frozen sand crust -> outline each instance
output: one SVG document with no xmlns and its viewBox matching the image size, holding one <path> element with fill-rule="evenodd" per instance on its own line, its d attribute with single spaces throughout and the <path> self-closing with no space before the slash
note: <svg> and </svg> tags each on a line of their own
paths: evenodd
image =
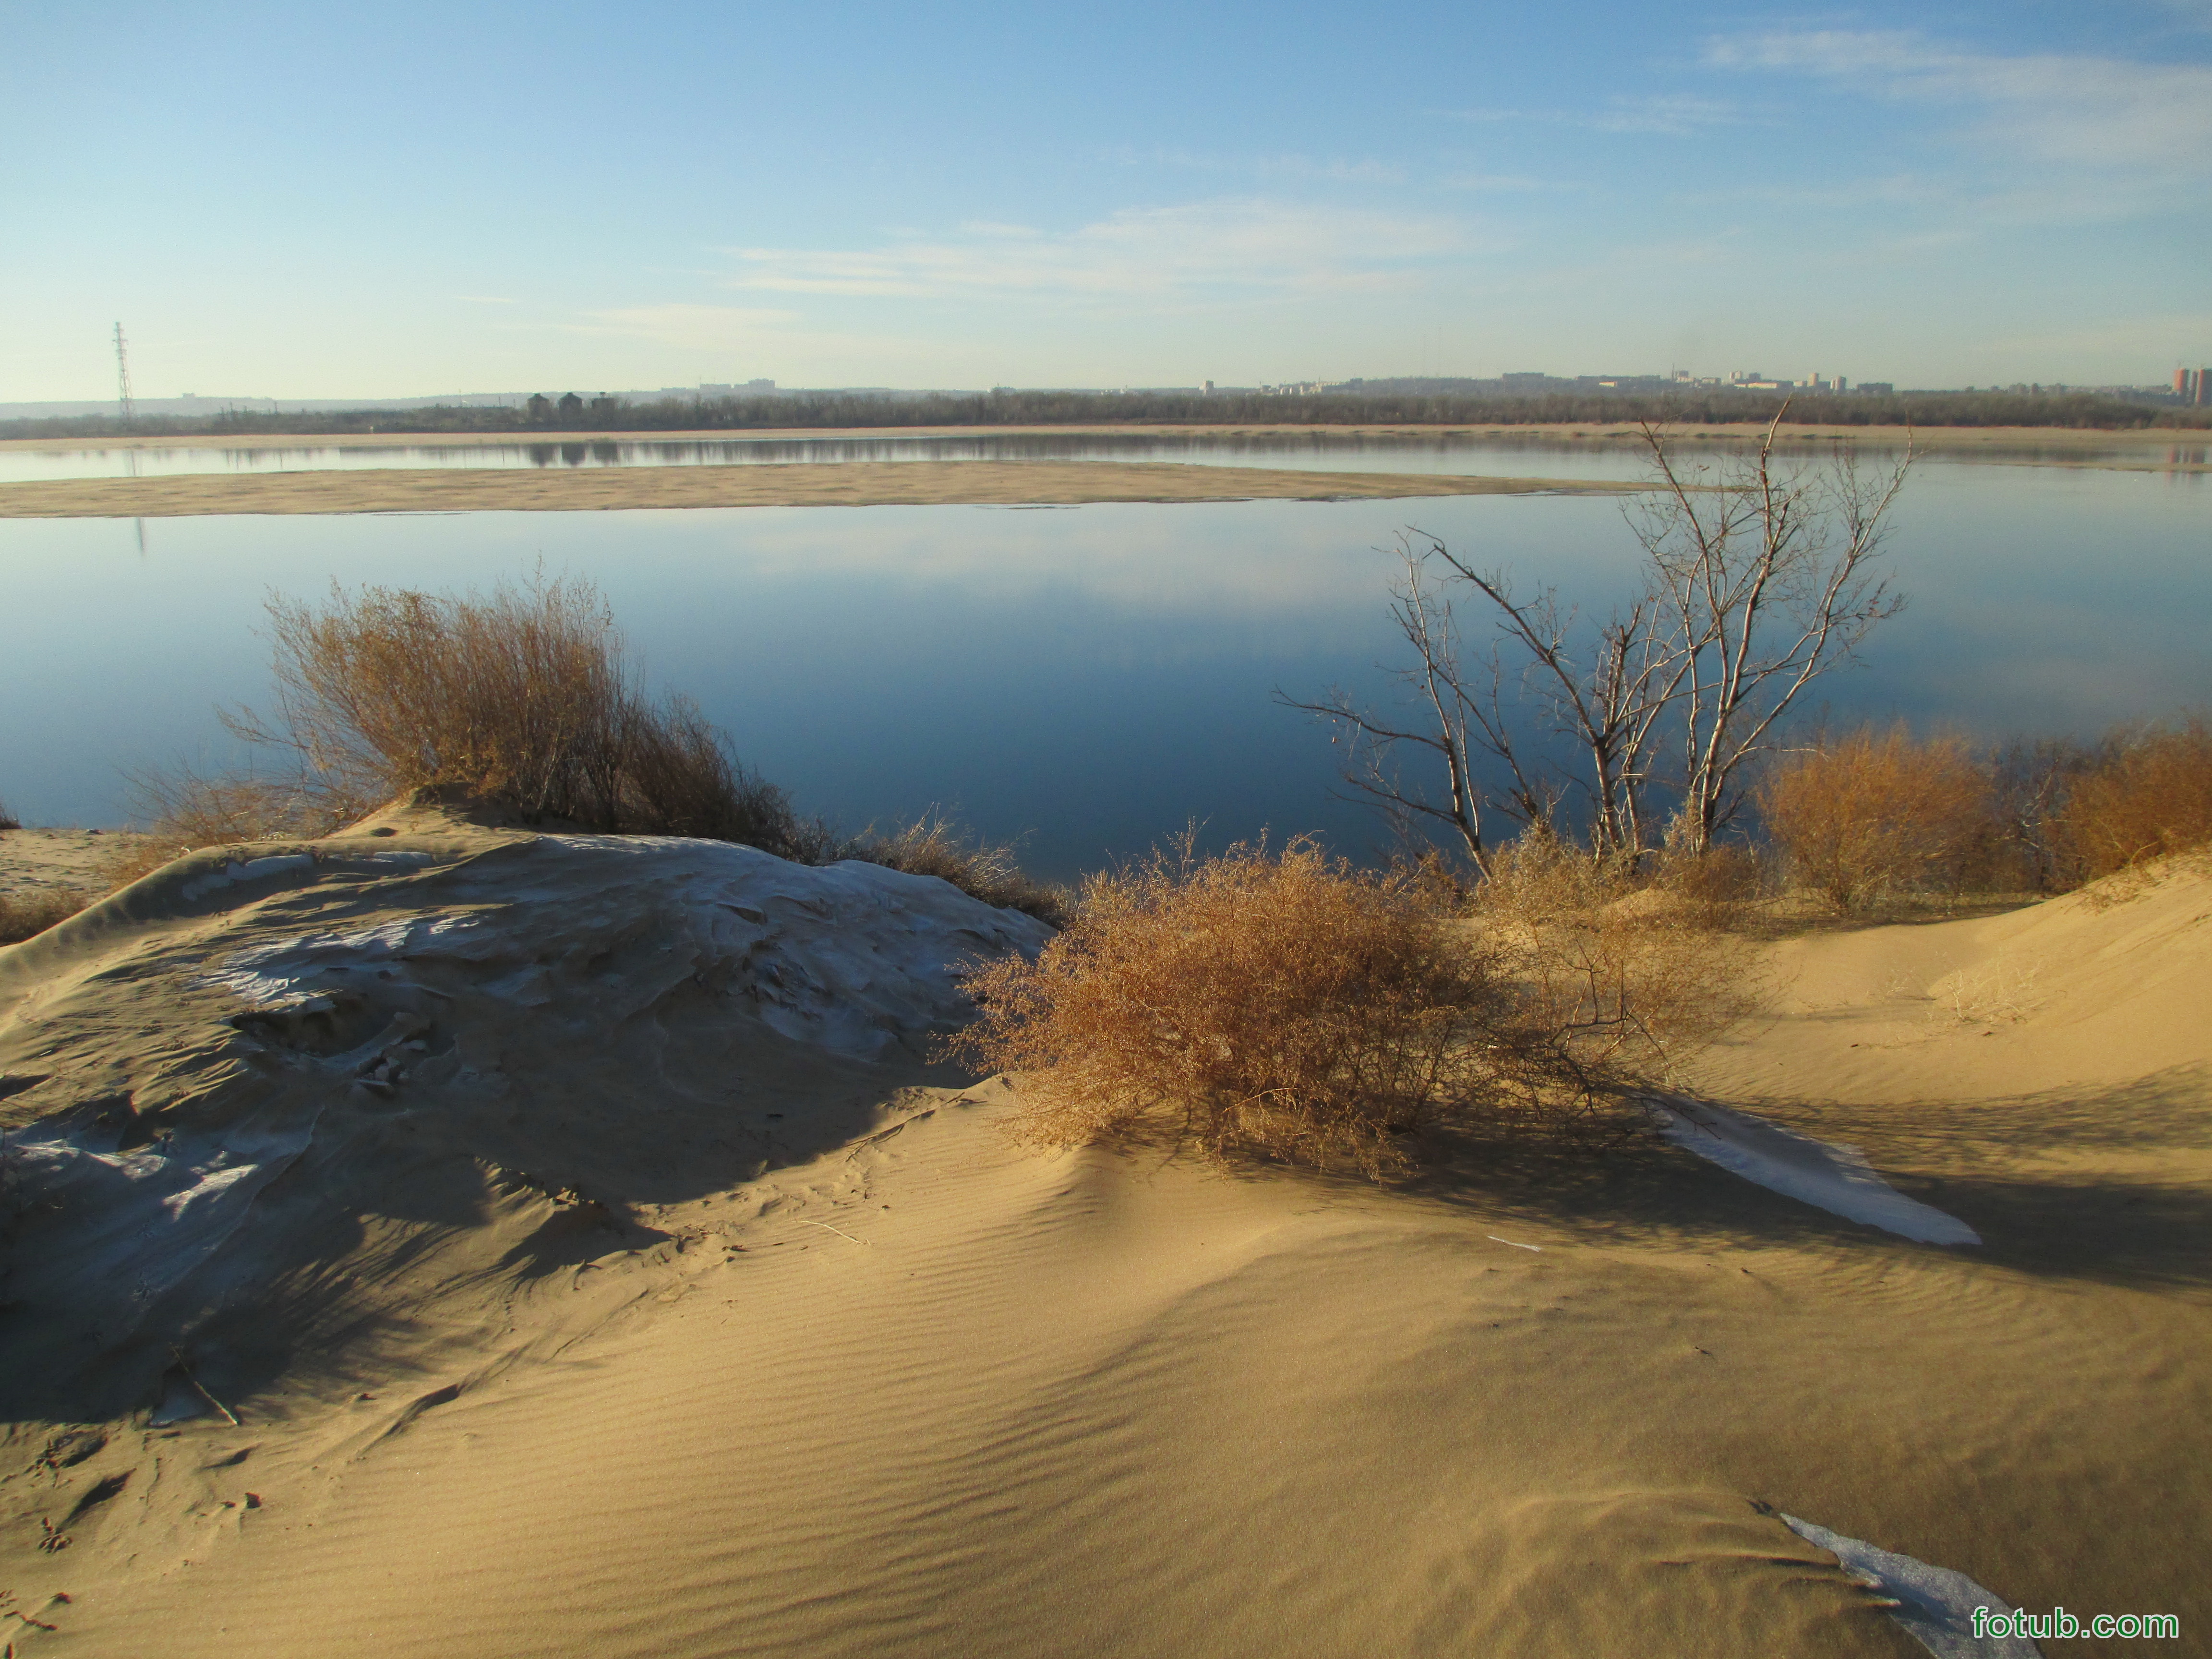
<svg viewBox="0 0 2212 1659">
<path fill-rule="evenodd" d="M 853 1060 L 915 1054 L 970 1012 L 956 976 L 963 963 L 1041 946 L 1051 930 L 1031 917 L 986 906 L 939 880 L 856 862 L 810 869 L 744 846 L 680 839 L 550 835 L 510 841 L 474 858 L 347 843 L 209 860 L 133 891 L 140 910 L 206 914 L 192 940 L 150 964 L 137 951 L 89 964 L 91 983 L 131 975 L 143 1000 L 199 993 L 198 1052 L 182 1056 L 197 1085 L 161 1097 L 174 1055 L 161 1035 L 108 1088 L 70 1089 L 70 1067 L 9 1066 L 17 1106 L 46 1113 L 7 1141 L 15 1193 L 30 1217 L 7 1263 L 7 1295 L 46 1333 L 53 1360 L 94 1358 L 178 1328 L 150 1316 L 198 1273 L 234 1297 L 260 1279 L 313 1215 L 273 1226 L 257 1202 L 326 1132 L 323 1163 L 343 1165 L 344 1146 L 384 1141 L 418 1114 L 493 1109 L 511 1086 L 501 1047 L 520 1042 L 544 1060 L 612 1042 L 625 1023 L 647 1029 L 744 1023 Z M 288 926 L 298 910 L 380 899 L 403 910 L 357 926 Z M 97 943 L 113 916 L 90 919 L 72 934 Z M 712 1087 L 713 1077 L 683 1066 L 678 1087 Z M 306 1179 L 311 1188 L 345 1177 L 329 1169 Z M 42 953 L 65 956 L 68 940 L 49 940 Z"/>
<path fill-rule="evenodd" d="M 961 965 L 1018 950 L 1036 952 L 1053 931 L 1033 917 L 984 905 L 940 881 L 853 860 L 821 868 L 795 865 L 746 846 L 686 838 L 555 835 L 534 838 L 528 860 L 496 887 L 501 907 L 410 917 L 349 933 L 310 933 L 261 942 L 228 954 L 192 982 L 222 987 L 259 1012 L 291 1008 L 345 989 L 362 973 L 392 974 L 410 961 L 435 959 L 470 964 L 489 993 L 527 1008 L 551 1000 L 539 924 L 520 915 L 526 907 L 544 906 L 568 922 L 565 954 L 587 950 L 593 928 L 623 928 L 626 913 L 653 908 L 666 929 L 656 949 L 672 959 L 659 971 L 717 980 L 750 1005 L 747 1011 L 783 1035 L 861 1059 L 965 1020 L 971 1007 L 954 977 Z M 303 855 L 230 866 L 232 881 L 312 865 Z M 213 877 L 187 885 L 195 896 Z"/>
</svg>

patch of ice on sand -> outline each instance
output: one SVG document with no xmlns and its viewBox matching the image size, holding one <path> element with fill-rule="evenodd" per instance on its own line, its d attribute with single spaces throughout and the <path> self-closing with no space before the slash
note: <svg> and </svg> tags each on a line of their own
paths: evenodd
<svg viewBox="0 0 2212 1659">
<path fill-rule="evenodd" d="M 2017 1609 L 1964 1574 L 1849 1538 L 1786 1513 L 1779 1517 L 1799 1536 L 1836 1556 L 1850 1577 L 1895 1601 L 1889 1613 L 1938 1659 L 2041 1659 L 2039 1648 L 2028 1637 L 1974 1635 L 1973 1613 L 1978 1608 L 2009 1614 Z"/>
<path fill-rule="evenodd" d="M 425 954 L 465 955 L 473 933 L 485 936 L 477 942 L 489 947 L 489 932 L 477 915 L 436 914 L 397 920 L 349 933 L 317 932 L 292 936 L 239 950 L 226 956 L 220 965 L 191 977 L 191 985 L 230 990 L 255 1009 L 273 1010 L 295 1006 L 317 994 L 319 984 L 330 973 Z"/>
<path fill-rule="evenodd" d="M 1857 1148 L 1814 1139 L 1750 1115 L 1712 1104 L 1668 1097 L 1645 1100 L 1666 1137 L 1686 1149 L 1753 1182 L 1816 1207 L 1918 1242 L 1947 1245 L 1978 1245 L 1982 1241 L 1977 1231 L 1955 1217 L 1902 1194 L 1878 1175 Z"/>
<path fill-rule="evenodd" d="M 312 1139 L 317 1115 L 311 1111 L 271 1123 L 230 1125 L 219 1131 L 178 1130 L 156 1146 L 126 1151 L 103 1148 L 113 1137 L 85 1124 L 52 1120 L 9 1137 L 4 1150 L 25 1210 L 35 1210 L 41 1224 L 16 1242 L 9 1261 L 9 1287 L 35 1310 L 57 1319 L 88 1322 L 83 1334 L 102 1346 L 125 1340 L 152 1305 L 218 1250 L 243 1224 L 258 1194 L 291 1165 Z"/>
<path fill-rule="evenodd" d="M 416 914 L 352 930 L 292 933 L 228 951 L 193 975 L 192 984 L 228 991 L 260 1012 L 317 1006 L 314 999 L 360 985 L 364 972 L 400 988 L 416 982 L 424 966 L 439 963 L 447 991 L 460 988 L 450 969 L 465 965 L 467 988 L 526 1009 L 582 1000 L 608 1025 L 651 1007 L 686 981 L 720 989 L 746 1012 L 786 1036 L 861 1058 L 878 1058 L 902 1042 L 962 1025 L 975 1012 L 959 982 L 968 965 L 1013 951 L 1036 954 L 1053 930 L 1028 915 L 992 907 L 939 880 L 850 860 L 819 868 L 793 864 L 744 845 L 672 837 L 547 835 L 485 859 L 428 874 L 405 896 Z"/>
</svg>

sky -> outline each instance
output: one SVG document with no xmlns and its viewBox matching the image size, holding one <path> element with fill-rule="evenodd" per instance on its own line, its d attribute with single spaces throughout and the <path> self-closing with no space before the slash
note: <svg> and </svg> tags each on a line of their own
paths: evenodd
<svg viewBox="0 0 2212 1659">
<path fill-rule="evenodd" d="M 2031 0 L 1723 9 L 1592 0 L 1501 3 L 1002 5 L 411 3 L 325 6 L 0 2 L 0 402 L 112 397 L 112 325 L 125 324 L 139 396 L 398 397 L 461 392 L 623 390 L 770 378 L 787 386 L 1193 386 L 1419 374 L 1814 373 L 1913 386 L 2153 383 L 2212 358 L 2212 0 Z"/>
</svg>

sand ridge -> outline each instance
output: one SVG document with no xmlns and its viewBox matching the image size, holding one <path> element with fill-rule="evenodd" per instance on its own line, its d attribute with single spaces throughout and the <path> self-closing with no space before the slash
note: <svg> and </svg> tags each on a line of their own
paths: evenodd
<svg viewBox="0 0 2212 1659">
<path fill-rule="evenodd" d="M 20 1075 L 52 1044 L 96 1038 L 160 1062 L 236 1006 L 185 984 L 258 928 L 418 913 L 431 892 L 519 902 L 549 856 L 574 967 L 540 1023 L 471 988 L 484 972 L 429 952 L 405 971 L 461 1001 L 447 1024 L 517 1079 L 494 1116 L 429 1083 L 380 1110 L 412 1187 L 347 1186 L 357 1238 L 286 1279 L 271 1313 L 307 1344 L 261 1377 L 236 1364 L 237 1315 L 194 1327 L 201 1371 L 243 1420 L 103 1419 L 92 1452 L 54 1421 L 23 1420 L 0 1492 L 0 1577 L 62 1632 L 18 1648 L 101 1655 L 1226 1655 L 1415 1653 L 1914 1656 L 1912 1639 L 1781 1512 L 1969 1577 L 2022 1607 L 2212 1615 L 2191 1542 L 2208 1535 L 2212 1327 L 2212 876 L 2198 869 L 1974 921 L 1816 933 L 1771 947 L 1784 1000 L 1690 1081 L 1699 1092 L 1864 1151 L 1885 1179 L 1974 1226 L 1980 1248 L 1917 1245 L 1753 1186 L 1654 1137 L 1618 1155 L 1440 1138 L 1422 1175 L 1393 1187 L 1282 1170 L 1233 1176 L 1138 1149 L 1036 1153 L 1001 1132 L 1017 1082 L 961 1083 L 896 1054 L 864 1061 L 763 1029 L 665 969 L 589 1036 L 593 976 L 657 961 L 663 929 L 618 925 L 633 903 L 583 902 L 581 854 L 532 852 L 532 837 L 418 819 L 324 860 L 174 896 L 215 872 L 195 865 L 44 945 L 0 953 L 0 1068 Z M 2045 999 L 1996 1025 L 1941 1015 L 1946 977 L 2030 957 L 2047 961 Z M 772 1156 L 725 1173 L 686 1157 L 656 1172 L 655 1135 L 708 1136 L 771 1127 Z M 466 1123 L 547 1139 L 536 1188 L 495 1176 Z M 435 854 L 435 870 L 359 885 L 338 866 L 365 847 Z M 614 1226 L 544 1190 L 562 1170 L 594 1188 Z M 576 1066 L 575 1041 L 611 1044 L 605 1062 Z M 41 1520 L 71 1534 L 66 1550 L 40 1551 Z"/>
</svg>

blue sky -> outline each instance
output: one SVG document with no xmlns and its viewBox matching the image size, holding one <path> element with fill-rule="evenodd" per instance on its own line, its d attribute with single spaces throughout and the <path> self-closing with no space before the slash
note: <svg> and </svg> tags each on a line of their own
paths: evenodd
<svg viewBox="0 0 2212 1659">
<path fill-rule="evenodd" d="M 1840 374 L 1913 386 L 2154 381 L 2212 355 L 2212 0 L 1706 9 L 1598 0 L 1402 6 L 1362 15 L 1343 5 L 125 5 L 0 3 L 0 401 L 111 396 L 110 326 L 125 322 L 140 395 L 391 396 L 461 390 L 615 389 L 770 377 L 786 385 L 1162 385 L 1498 371 Z"/>
</svg>

